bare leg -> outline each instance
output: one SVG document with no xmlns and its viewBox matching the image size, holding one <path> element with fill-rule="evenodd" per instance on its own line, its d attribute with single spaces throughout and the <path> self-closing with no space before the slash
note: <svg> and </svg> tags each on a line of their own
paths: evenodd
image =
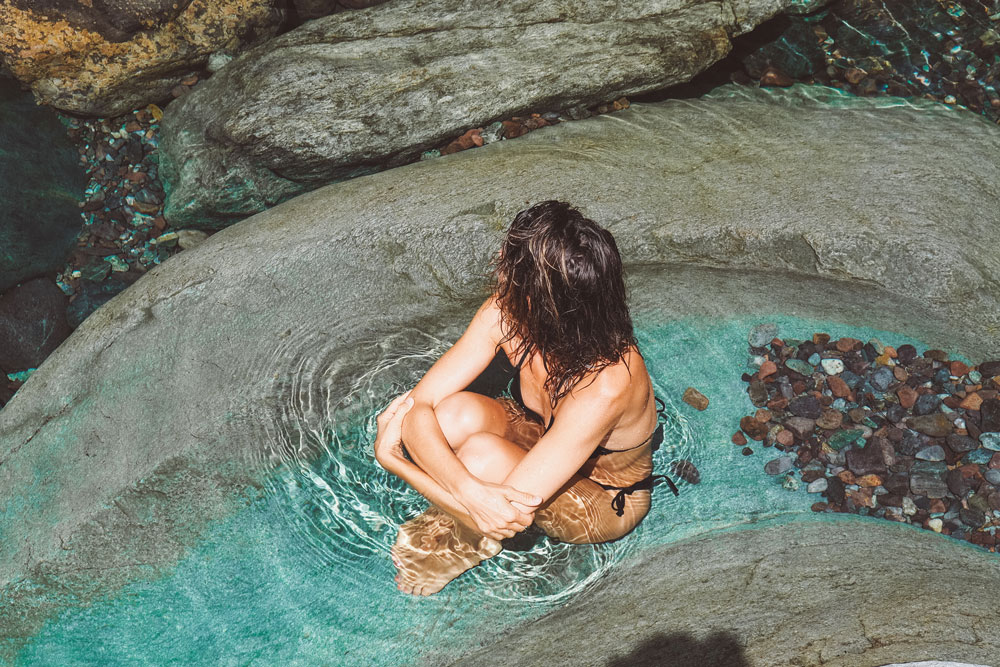
<svg viewBox="0 0 1000 667">
<path fill-rule="evenodd" d="M 463 392 L 441 402 L 437 412 L 442 429 L 456 453 L 472 474 L 486 481 L 500 484 L 543 433 L 543 427 L 529 420 L 516 407 L 488 398 Z M 466 570 L 499 553 L 501 543 L 478 534 L 435 506 L 401 526 L 392 554 L 398 572 L 396 579 L 400 591 L 421 595 L 432 595 Z M 564 488 L 535 514 L 537 524 L 552 538 L 573 543 L 596 543 L 620 538 L 634 528 L 649 510 L 649 491 L 638 491 L 626 502 L 624 516 L 618 517 L 610 506 L 614 492 L 605 490 L 589 479 L 575 474 Z"/>
</svg>

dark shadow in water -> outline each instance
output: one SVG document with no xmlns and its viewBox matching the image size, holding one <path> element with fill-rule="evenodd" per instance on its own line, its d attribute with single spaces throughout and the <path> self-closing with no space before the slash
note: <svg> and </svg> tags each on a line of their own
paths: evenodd
<svg viewBox="0 0 1000 667">
<path fill-rule="evenodd" d="M 613 659 L 606 663 L 607 667 L 751 667 L 743 652 L 743 648 L 735 635 L 729 632 L 717 632 L 699 640 L 686 633 L 657 633 L 649 637 L 628 654 Z"/>
</svg>

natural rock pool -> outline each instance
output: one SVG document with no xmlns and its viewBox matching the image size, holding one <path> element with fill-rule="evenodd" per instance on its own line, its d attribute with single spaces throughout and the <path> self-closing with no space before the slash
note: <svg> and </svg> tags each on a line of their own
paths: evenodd
<svg viewBox="0 0 1000 667">
<path fill-rule="evenodd" d="M 276 372 L 274 405 L 257 415 L 264 482 L 239 512 L 213 523 L 171 571 L 52 617 L 21 650 L 17 659 L 26 664 L 75 664 L 82 654 L 107 663 L 153 663 L 168 650 L 179 662 L 401 665 L 421 660 L 449 665 L 469 649 L 469 637 L 489 644 L 519 622 L 538 617 L 577 597 L 627 562 L 641 561 L 645 551 L 716 530 L 781 519 L 827 521 L 809 509 L 818 496 L 783 488 L 779 479 L 762 473 L 774 450 L 744 456 L 729 440 L 735 422 L 752 408 L 739 374 L 748 367 L 747 333 L 758 317 L 667 319 L 670 315 L 654 308 L 638 313 L 640 344 L 660 395 L 668 401 L 667 439 L 655 456 L 657 470 L 667 470 L 671 461 L 684 458 L 697 463 L 702 481 L 695 486 L 679 481 L 679 498 L 658 487 L 652 512 L 631 536 L 605 545 L 561 545 L 542 537 L 523 551 L 509 550 L 464 575 L 438 595 L 427 599 L 404 597 L 395 588 L 388 552 L 400 524 L 426 507 L 420 496 L 380 468 L 372 459 L 373 415 L 395 393 L 412 385 L 445 348 L 455 329 L 429 333 L 409 329 L 381 342 L 385 355 L 342 396 L 329 392 L 330 366 L 337 361 L 321 349 L 299 348 L 309 337 L 289 337 L 265 363 Z M 786 316 L 777 319 L 782 335 L 801 338 L 818 330 L 865 339 L 876 336 L 890 345 L 923 344 L 905 336 L 867 328 Z M 679 401 L 686 386 L 697 386 L 711 401 L 703 413 Z"/>
<path fill-rule="evenodd" d="M 525 665 L 524 650 L 543 660 L 614 665 L 663 634 L 704 645 L 719 636 L 753 664 L 873 665 L 927 657 L 989 662 L 1000 649 L 996 604 L 986 594 L 1000 577 L 998 558 L 982 549 L 911 527 L 857 517 L 823 517 L 809 510 L 816 498 L 763 473 L 771 453 L 743 454 L 730 437 L 753 408 L 746 394 L 747 332 L 761 322 L 777 321 L 782 337 L 805 338 L 814 332 L 943 349 L 971 363 L 998 357 L 1000 232 L 996 127 L 977 117 L 922 100 L 856 98 L 819 86 L 773 91 L 723 87 L 702 98 L 633 105 L 628 111 L 542 129 L 519 139 L 322 187 L 231 227 L 156 267 L 89 317 L 29 379 L 0 414 L 3 448 L 0 463 L 0 659 L 19 663 L 154 662 L 166 654 L 181 662 L 340 664 L 480 664 L 487 659 Z M 653 513 L 632 536 L 610 545 L 572 547 L 541 541 L 475 569 L 429 600 L 398 595 L 387 553 L 395 526 L 420 509 L 420 499 L 376 467 L 368 454 L 372 414 L 420 375 L 467 321 L 480 298 L 481 275 L 502 229 L 526 202 L 565 198 L 614 231 L 625 258 L 641 341 L 662 396 L 670 401 L 669 440 L 656 456 L 658 471 L 681 457 L 698 465 L 701 483 L 681 486 L 679 498 L 657 488 Z M 699 413 L 679 399 L 689 385 L 709 397 L 708 409 Z M 948 143 L 964 160 L 941 160 L 927 147 Z"/>
</svg>

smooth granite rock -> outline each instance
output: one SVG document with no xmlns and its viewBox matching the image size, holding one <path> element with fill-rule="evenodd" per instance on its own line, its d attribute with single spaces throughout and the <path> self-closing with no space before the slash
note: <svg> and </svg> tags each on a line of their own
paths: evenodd
<svg viewBox="0 0 1000 667">
<path fill-rule="evenodd" d="M 827 667 L 864 667 L 907 660 L 945 659 L 989 665 L 1000 652 L 1000 611 L 985 590 L 993 590 L 1000 578 L 1000 558 L 915 528 L 882 521 L 843 518 L 837 521 L 773 525 L 753 530 L 718 532 L 652 550 L 614 571 L 587 594 L 447 664 L 465 667 L 513 667 L 570 664 L 582 667 L 726 666 L 769 667 L 820 665 Z M 858 567 L 859 563 L 890 563 L 887 567 Z"/>
<path fill-rule="evenodd" d="M 822 89 L 748 90 L 725 87 L 706 100 L 671 100 L 537 131 L 524 137 L 350 181 L 309 193 L 213 236 L 163 263 L 97 310 L 34 373 L 0 413 L 0 637 L 31 637 L 52 614 L 114 592 L 126 583 L 154 576 L 182 555 L 209 521 L 228 514 L 267 472 L 268 428 L 293 390 L 305 406 L 339 400 L 385 353 L 373 340 L 424 350 L 427 335 L 453 341 L 482 299 L 482 274 L 506 224 L 527 204 L 550 198 L 565 199 L 614 232 L 628 269 L 633 311 L 647 323 L 688 316 L 712 319 L 782 312 L 899 332 L 972 359 L 998 358 L 1000 342 L 981 333 L 996 329 L 1000 194 L 995 191 L 1000 130 L 970 115 L 927 104 L 850 98 Z M 959 557 L 935 572 L 976 583 L 980 572 Z M 838 587 L 856 610 L 868 610 L 869 589 L 845 583 Z M 961 633 L 930 633 L 936 642 L 975 642 L 964 615 Z M 937 160 L 935 137 L 943 137 L 964 156 L 962 161 Z M 875 555 L 838 561 L 856 573 L 886 576 L 886 568 L 857 568 Z M 688 580 L 686 570 L 657 569 L 659 581 L 670 587 Z M 930 618 L 881 614 L 921 633 Z M 589 624 L 620 632 L 619 617 L 594 608 L 606 622 Z M 770 534 L 766 554 L 797 539 Z M 774 606 L 773 614 L 810 597 L 795 593 Z M 950 590 L 931 575 L 935 605 Z M 824 547 L 858 545 L 858 540 L 833 536 Z M 982 599 L 957 587 L 963 605 Z M 685 597 L 673 592 L 659 598 L 671 604 Z M 828 96 L 830 107 L 810 101 L 810 96 Z M 17 646 L 0 644 L 2 660 Z"/>
<path fill-rule="evenodd" d="M 167 187 L 165 215 L 174 227 L 219 228 L 315 187 L 415 161 L 423 152 L 467 131 L 520 113 L 557 111 L 583 104 L 588 106 L 685 82 L 729 53 L 732 39 L 780 12 L 791 0 L 724 0 L 710 3 L 675 0 L 481 0 L 472 7 L 462 0 L 399 0 L 365 10 L 340 13 L 312 21 L 244 54 L 168 109 L 162 125 L 163 176 Z"/>
</svg>

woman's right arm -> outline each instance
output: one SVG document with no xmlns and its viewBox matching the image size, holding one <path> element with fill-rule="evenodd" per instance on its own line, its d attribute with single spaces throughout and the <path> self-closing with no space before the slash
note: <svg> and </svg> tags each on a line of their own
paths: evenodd
<svg viewBox="0 0 1000 667">
<path fill-rule="evenodd" d="M 499 311 L 493 300 L 489 299 L 482 305 L 461 337 L 429 370 L 409 395 L 414 401 L 402 424 L 402 439 L 407 451 L 417 466 L 465 507 L 484 533 L 501 525 L 519 524 L 518 529 L 530 524 L 533 517 L 510 504 L 511 498 L 529 506 L 523 499 L 529 496 L 509 487 L 485 482 L 472 475 L 458 458 L 445 437 L 433 409 L 447 397 L 466 388 L 489 364 L 494 357 L 499 338 Z"/>
</svg>

